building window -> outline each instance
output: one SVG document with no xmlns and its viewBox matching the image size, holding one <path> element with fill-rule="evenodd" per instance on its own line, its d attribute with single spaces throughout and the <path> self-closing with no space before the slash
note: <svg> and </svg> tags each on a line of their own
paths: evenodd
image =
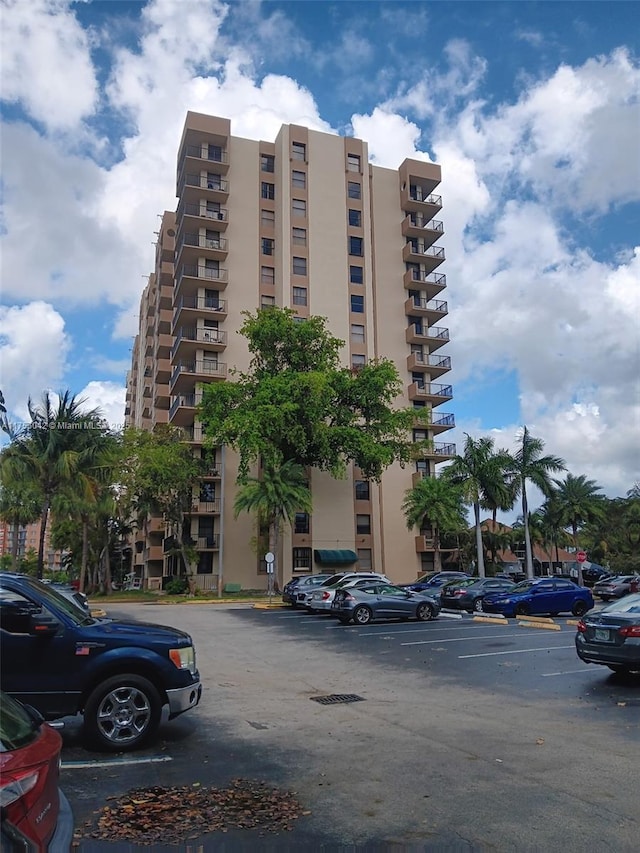
<svg viewBox="0 0 640 853">
<path fill-rule="evenodd" d="M 430 476 L 430 464 L 428 460 L 416 460 L 416 471 L 423 478 Z"/>
<path fill-rule="evenodd" d="M 363 256 L 363 239 L 360 237 L 349 236 L 349 254 L 356 256 Z"/>
<path fill-rule="evenodd" d="M 208 172 L 207 175 L 207 188 L 210 189 L 221 190 L 223 187 L 221 176 L 219 174 Z"/>
<path fill-rule="evenodd" d="M 261 308 L 264 309 L 270 308 L 275 306 L 275 296 L 267 295 L 261 295 Z"/>
<path fill-rule="evenodd" d="M 310 571 L 312 566 L 311 559 L 311 548 L 305 547 L 297 547 L 292 549 L 292 567 L 293 571 Z"/>
<path fill-rule="evenodd" d="M 363 267 L 360 266 L 350 265 L 349 270 L 349 277 L 350 283 L 357 284 L 363 284 Z"/>
<path fill-rule="evenodd" d="M 355 480 L 355 496 L 356 500 L 370 501 L 370 485 L 368 481 L 364 480 Z"/>
<path fill-rule="evenodd" d="M 371 533 L 371 519 L 370 515 L 366 514 L 356 514 L 356 533 L 359 535 L 366 535 Z"/>
<path fill-rule="evenodd" d="M 299 534 L 309 534 L 310 524 L 309 514 L 305 512 L 296 512 L 294 522 L 294 533 Z"/>
<path fill-rule="evenodd" d="M 273 183 L 263 182 L 261 184 L 261 197 L 264 199 L 275 200 L 275 186 Z"/>
<path fill-rule="evenodd" d="M 301 316 L 295 316 L 292 318 L 294 323 L 303 323 L 308 318 Z"/>
<path fill-rule="evenodd" d="M 307 306 L 307 289 L 303 287 L 293 287 L 293 304 Z"/>
<path fill-rule="evenodd" d="M 366 362 L 366 356 L 362 354 L 352 354 L 351 359 L 351 366 L 354 371 L 359 371 L 365 366 Z"/>
<path fill-rule="evenodd" d="M 275 227 L 275 211 L 265 209 L 261 209 L 261 226 L 271 228 Z"/>
<path fill-rule="evenodd" d="M 359 155 L 353 154 L 347 154 L 347 167 L 348 171 L 356 172 L 360 172 L 360 167 L 361 159 Z"/>
<path fill-rule="evenodd" d="M 359 295 L 351 294 L 350 299 L 351 312 L 356 313 L 364 313 L 364 297 Z"/>
<path fill-rule="evenodd" d="M 261 266 L 261 283 L 271 285 L 275 284 L 275 268 L 267 266 Z"/>
<path fill-rule="evenodd" d="M 272 155 L 262 154 L 260 155 L 261 165 L 261 171 L 266 172 L 273 173 L 275 169 L 275 157 Z"/>
<path fill-rule="evenodd" d="M 349 226 L 360 227 L 362 223 L 361 218 L 362 216 L 361 211 L 354 209 L 349 209 L 348 216 Z"/>
<path fill-rule="evenodd" d="M 306 145 L 303 143 L 293 141 L 292 144 L 292 149 L 291 153 L 292 159 L 297 160 L 306 161 Z"/>
<path fill-rule="evenodd" d="M 268 238 L 262 238 L 261 242 L 262 248 L 262 254 L 267 255 L 273 255 L 275 248 L 275 240 Z"/>
<path fill-rule="evenodd" d="M 223 162 L 223 152 L 221 147 L 213 144 L 207 144 L 207 153 L 208 159 L 214 161 L 219 162 Z"/>
<path fill-rule="evenodd" d="M 303 257 L 298 257 L 294 256 L 292 260 L 293 273 L 294 275 L 305 276 L 307 275 L 307 259 Z"/>
<path fill-rule="evenodd" d="M 199 498 L 200 502 L 211 503 L 215 502 L 216 496 L 215 484 L 211 483 L 202 483 L 200 486 Z"/>
<path fill-rule="evenodd" d="M 413 429 L 413 442 L 420 442 L 428 440 L 428 433 L 426 429 Z"/>
<path fill-rule="evenodd" d="M 296 188 L 306 189 L 306 173 L 302 171 L 296 170 L 292 170 L 292 186 Z"/>
<path fill-rule="evenodd" d="M 351 324 L 351 343 L 365 343 L 365 326 L 358 324 Z"/>
<path fill-rule="evenodd" d="M 372 571 L 372 553 L 371 549 L 357 549 L 358 563 L 358 571 Z"/>
<path fill-rule="evenodd" d="M 348 197 L 352 199 L 361 199 L 361 186 L 359 182 L 348 181 Z"/>
<path fill-rule="evenodd" d="M 292 232 L 292 241 L 294 245 L 307 246 L 307 234 L 306 229 L 297 227 L 293 227 Z"/>
<path fill-rule="evenodd" d="M 306 217 L 306 201 L 301 199 L 292 199 L 292 215 L 295 217 Z"/>
</svg>

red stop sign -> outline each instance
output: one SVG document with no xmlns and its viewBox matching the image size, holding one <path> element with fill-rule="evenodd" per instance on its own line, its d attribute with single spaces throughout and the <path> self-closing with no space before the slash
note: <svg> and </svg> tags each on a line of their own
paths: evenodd
<svg viewBox="0 0 640 853">
<path fill-rule="evenodd" d="M 576 555 L 576 558 L 579 563 L 582 563 L 586 561 L 587 556 L 585 552 L 583 551 L 578 551 Z"/>
</svg>

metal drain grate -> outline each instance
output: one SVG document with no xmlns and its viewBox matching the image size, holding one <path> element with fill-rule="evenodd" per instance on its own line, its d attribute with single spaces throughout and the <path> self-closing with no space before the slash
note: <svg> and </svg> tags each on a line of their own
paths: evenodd
<svg viewBox="0 0 640 853">
<path fill-rule="evenodd" d="M 343 704 L 357 702 L 366 700 L 362 697 L 356 694 L 329 694 L 329 695 L 309 697 L 311 700 L 324 705 Z"/>
</svg>

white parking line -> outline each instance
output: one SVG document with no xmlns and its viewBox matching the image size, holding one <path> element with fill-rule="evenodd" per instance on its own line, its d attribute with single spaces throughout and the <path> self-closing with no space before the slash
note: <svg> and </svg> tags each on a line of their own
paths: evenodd
<svg viewBox="0 0 640 853">
<path fill-rule="evenodd" d="M 542 674 L 542 677 L 551 677 L 560 676 L 568 674 L 585 673 L 593 672 L 589 668 L 585 667 L 576 670 L 564 671 L 560 672 L 546 673 Z"/>
<path fill-rule="evenodd" d="M 108 766 L 112 767 L 116 766 L 135 765 L 139 765 L 151 763 L 164 763 L 173 760 L 171 756 L 154 756 L 143 758 L 132 758 L 107 760 L 92 760 L 61 762 L 61 768 L 66 770 L 73 769 L 91 769 Z"/>
<path fill-rule="evenodd" d="M 438 643 L 449 643 L 456 642 L 467 641 L 471 638 L 469 636 L 465 637 L 462 637 L 446 639 L 439 639 L 401 643 L 402 646 L 408 646 Z M 502 633 L 494 635 L 481 635 L 472 637 L 475 640 L 479 640 L 501 638 L 505 637 L 504 631 Z M 540 636 L 538 632 L 529 632 L 525 633 L 518 633 L 517 637 L 534 636 Z M 505 635 L 508 636 L 515 636 L 517 635 Z"/>
<path fill-rule="evenodd" d="M 470 622 L 466 626 L 446 627 L 441 627 L 437 626 L 432 622 L 427 623 L 423 623 L 423 627 L 414 629 L 403 627 L 408 623 L 395 623 L 399 630 L 393 630 L 394 623 L 388 623 L 386 626 L 380 625 L 378 631 L 353 630 L 353 627 L 349 628 L 351 633 L 355 633 L 359 636 L 384 636 L 411 633 L 424 633 L 426 629 L 430 633 L 441 632 L 447 632 L 465 630 L 470 634 L 477 630 L 475 624 Z M 336 625 L 324 626 L 327 628 L 335 628 L 344 629 L 343 625 Z M 523 636 L 520 632 L 518 635 Z"/>
<path fill-rule="evenodd" d="M 458 656 L 459 659 L 474 658 L 515 654 L 519 654 L 532 652 L 553 650 L 560 649 L 569 649 L 574 648 L 574 645 L 570 645 L 566 646 L 560 646 L 536 648 L 531 649 L 515 650 L 467 655 L 462 655 Z"/>
</svg>

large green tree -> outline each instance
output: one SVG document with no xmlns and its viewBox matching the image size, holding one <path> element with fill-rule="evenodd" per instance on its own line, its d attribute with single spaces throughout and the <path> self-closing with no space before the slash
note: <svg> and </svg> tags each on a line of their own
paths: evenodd
<svg viewBox="0 0 640 853">
<path fill-rule="evenodd" d="M 402 506 L 408 529 L 416 528 L 421 529 L 425 524 L 431 527 L 434 547 L 434 571 L 442 571 L 441 544 L 441 534 L 446 533 L 459 533 L 467 527 L 464 509 L 464 501 L 462 489 L 446 477 L 424 477 L 414 487 L 406 492 Z"/>
<path fill-rule="evenodd" d="M 594 522 L 602 519 L 604 515 L 603 497 L 601 487 L 593 480 L 588 479 L 585 475 L 576 476 L 568 472 L 564 480 L 554 480 L 556 486 L 554 498 L 563 526 L 570 528 L 574 547 L 579 550 L 578 532 L 588 522 Z M 582 585 L 582 564 L 578 562 L 578 580 Z"/>
<path fill-rule="evenodd" d="M 343 476 L 348 462 L 356 462 L 366 479 L 378 480 L 385 468 L 397 460 L 409 462 L 416 450 L 411 440 L 411 430 L 419 416 L 415 409 L 399 409 L 394 405 L 403 388 L 394 363 L 383 359 L 355 371 L 340 366 L 340 355 L 344 342 L 328 334 L 325 318 L 314 316 L 300 322 L 295 321 L 293 312 L 287 309 L 271 308 L 247 314 L 240 332 L 247 340 L 251 358 L 249 372 L 237 372 L 231 381 L 211 383 L 204 388 L 201 415 L 206 435 L 215 443 L 232 447 L 239 455 L 239 479 L 246 477 L 252 466 L 260 460 L 275 468 L 286 461 L 327 471 L 337 477 Z"/>
<path fill-rule="evenodd" d="M 291 524 L 296 512 L 311 512 L 312 502 L 305 468 L 290 460 L 279 465 L 265 464 L 258 478 L 247 476 L 241 483 L 234 502 L 234 510 L 236 518 L 243 511 L 256 513 L 259 534 L 261 527 L 268 527 L 269 551 L 274 554 L 276 561 L 274 571 L 276 583 L 281 583 L 278 556 L 279 532 L 283 523 Z"/>
<path fill-rule="evenodd" d="M 506 474 L 509 469 L 510 459 L 506 451 L 495 451 L 493 438 L 487 437 L 480 437 L 476 439 L 467 434 L 462 455 L 456 456 L 452 463 L 446 470 L 445 475 L 453 482 L 460 485 L 466 502 L 473 507 L 476 543 L 476 555 L 479 577 L 485 577 L 485 571 L 480 511 L 481 505 L 500 506 L 513 496 L 513 492 L 506 484 Z"/>
<path fill-rule="evenodd" d="M 521 496 L 525 543 L 525 567 L 528 578 L 533 578 L 534 574 L 533 557 L 531 543 L 527 489 L 527 482 L 531 482 L 536 487 L 547 497 L 552 494 L 553 488 L 552 473 L 565 470 L 565 463 L 561 458 L 550 455 L 543 455 L 544 444 L 542 440 L 531 435 L 526 425 L 523 430 L 519 446 L 511 461 L 509 473 L 516 490 L 516 494 Z"/>
<path fill-rule="evenodd" d="M 36 521 L 40 517 L 41 505 L 41 498 L 31 483 L 17 483 L 13 487 L 7 486 L 0 481 L 0 518 L 12 527 L 11 554 L 11 567 L 14 572 L 18 570 L 19 531 L 21 527 Z M 0 468 L 0 476 L 2 476 L 2 468 Z"/>
</svg>

